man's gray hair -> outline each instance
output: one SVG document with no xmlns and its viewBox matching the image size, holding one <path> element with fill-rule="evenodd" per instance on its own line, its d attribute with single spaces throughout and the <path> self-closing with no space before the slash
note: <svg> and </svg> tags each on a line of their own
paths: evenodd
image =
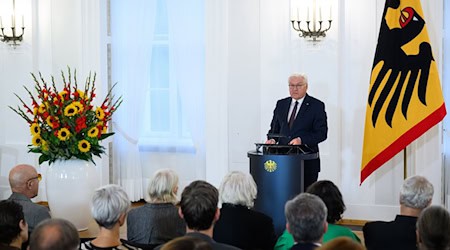
<svg viewBox="0 0 450 250">
<path fill-rule="evenodd" d="M 295 74 L 291 74 L 288 78 L 288 82 L 290 82 L 290 79 L 295 77 L 296 78 L 302 78 L 304 79 L 306 84 L 308 84 L 309 83 L 308 78 L 308 76 L 304 73 L 293 73 Z"/>
<path fill-rule="evenodd" d="M 148 197 L 147 201 L 151 203 L 152 202 L 156 202 L 173 203 L 173 204 L 177 203 L 177 196 L 175 191 L 178 186 L 179 179 L 177 174 L 174 170 L 168 169 L 160 169 L 154 174 L 148 185 L 147 192 L 149 197 Z"/>
<path fill-rule="evenodd" d="M 257 187 L 255 182 L 252 176 L 239 171 L 232 171 L 225 176 L 219 188 L 220 198 L 221 203 L 228 203 L 236 205 L 242 205 L 250 208 L 253 207 L 257 194 Z"/>
<path fill-rule="evenodd" d="M 92 199 L 91 204 L 91 211 L 92 215 L 95 220 L 100 226 L 105 228 L 110 229 L 117 223 L 121 215 L 127 213 L 130 207 L 131 203 L 126 192 L 119 186 L 114 184 L 110 184 L 99 188 L 95 192 Z"/>
<path fill-rule="evenodd" d="M 425 177 L 416 175 L 417 176 L 412 176 L 406 179 L 403 184 L 400 190 L 400 199 L 399 197 L 400 204 L 410 208 L 423 209 L 430 205 L 431 203 L 434 192 L 433 186 Z"/>
<path fill-rule="evenodd" d="M 319 242 L 325 232 L 327 213 L 327 208 L 325 204 L 318 196 L 307 193 L 301 193 L 291 200 L 287 201 L 285 207 L 285 212 L 286 220 L 289 225 L 289 230 L 296 241 L 308 242 L 312 243 Z"/>
<path fill-rule="evenodd" d="M 64 219 L 59 219 L 56 218 L 52 219 L 47 219 L 41 222 L 36 226 L 31 235 L 30 239 L 29 250 L 59 250 L 63 249 L 70 250 L 74 250 L 79 249 L 79 245 L 80 241 L 78 232 L 74 225 L 70 222 Z"/>
</svg>

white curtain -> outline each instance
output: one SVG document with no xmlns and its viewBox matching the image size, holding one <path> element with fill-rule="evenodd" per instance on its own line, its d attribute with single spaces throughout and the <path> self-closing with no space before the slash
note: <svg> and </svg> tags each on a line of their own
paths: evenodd
<svg viewBox="0 0 450 250">
<path fill-rule="evenodd" d="M 188 1 L 172 0 L 167 0 L 167 8 L 169 23 L 169 41 L 171 77 L 178 85 L 179 96 L 181 100 L 182 112 L 187 122 L 195 149 L 196 179 L 205 179 L 205 99 L 204 95 L 205 75 L 205 4 L 204 0 L 192 0 Z"/>
<path fill-rule="evenodd" d="M 122 95 L 124 101 L 114 116 L 113 128 L 115 132 L 113 148 L 113 180 L 124 188 L 133 202 L 143 197 L 142 170 L 138 145 L 140 126 L 145 94 L 149 81 L 150 68 L 156 4 L 156 0 L 129 0 L 127 1 L 111 1 L 111 36 L 112 58 L 112 81 L 118 83 L 114 92 L 117 96 Z"/>
</svg>

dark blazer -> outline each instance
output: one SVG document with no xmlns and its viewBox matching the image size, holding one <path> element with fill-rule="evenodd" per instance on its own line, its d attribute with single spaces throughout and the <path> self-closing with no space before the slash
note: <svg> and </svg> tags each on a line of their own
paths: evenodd
<svg viewBox="0 0 450 250">
<path fill-rule="evenodd" d="M 270 129 L 268 133 L 270 139 L 270 134 L 278 134 L 285 137 L 278 138 L 274 138 L 279 144 L 286 145 L 293 139 L 297 137 L 301 138 L 302 143 L 315 152 L 319 152 L 318 144 L 327 139 L 327 134 L 328 130 L 327 123 L 327 116 L 325 110 L 325 106 L 323 102 L 313 97 L 306 94 L 294 122 L 292 129 L 289 128 L 288 121 L 288 114 L 292 98 L 290 97 L 282 99 L 278 101 L 274 110 Z M 305 170 L 305 179 L 308 173 L 317 176 L 318 172 L 320 172 L 320 158 L 313 160 L 308 160 L 304 162 Z"/>
<path fill-rule="evenodd" d="M 249 209 L 244 206 L 225 203 L 222 206 L 219 220 L 215 224 L 213 237 L 216 241 L 238 247 L 242 249 L 273 249 L 276 241 L 276 236 L 274 230 L 273 220 L 268 216 L 260 212 Z"/>
<path fill-rule="evenodd" d="M 394 221 L 387 222 L 381 221 L 368 222 L 364 225 L 363 230 L 365 244 L 368 250 L 387 250 L 392 249 L 413 250 L 417 250 L 416 241 L 416 225 L 417 217 L 397 215 Z"/>
<path fill-rule="evenodd" d="M 7 199 L 13 201 L 21 205 L 22 206 L 25 220 L 28 224 L 28 232 L 32 232 L 37 225 L 38 224 L 43 220 L 51 218 L 48 208 L 35 203 L 29 198 L 26 196 L 22 194 L 13 192 L 9 198 Z"/>
<path fill-rule="evenodd" d="M 319 247 L 318 245 L 311 243 L 307 243 L 301 242 L 296 244 L 290 249 L 293 250 L 311 250 L 315 249 Z"/>
</svg>

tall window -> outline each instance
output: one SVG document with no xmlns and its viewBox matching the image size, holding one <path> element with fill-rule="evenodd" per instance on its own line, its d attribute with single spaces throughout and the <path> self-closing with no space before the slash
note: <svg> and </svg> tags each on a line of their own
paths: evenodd
<svg viewBox="0 0 450 250">
<path fill-rule="evenodd" d="M 157 0 L 155 23 L 153 44 L 152 48 L 151 65 L 149 70 L 150 74 L 150 81 L 146 90 L 146 97 L 144 110 L 142 131 L 140 139 L 140 148 L 146 150 L 151 150 L 161 146 L 182 146 L 184 147 L 192 145 L 187 125 L 182 113 L 182 108 L 178 91 L 178 85 L 176 79 L 171 78 L 171 63 L 170 61 L 171 55 L 169 47 L 169 25 L 166 0 Z"/>
</svg>

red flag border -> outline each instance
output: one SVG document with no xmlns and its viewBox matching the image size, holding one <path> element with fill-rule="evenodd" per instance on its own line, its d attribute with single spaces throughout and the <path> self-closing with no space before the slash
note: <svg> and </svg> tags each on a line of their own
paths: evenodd
<svg viewBox="0 0 450 250">
<path fill-rule="evenodd" d="M 402 135 L 395 141 L 381 152 L 370 160 L 362 170 L 360 176 L 361 180 L 360 185 L 361 185 L 367 177 L 389 160 L 402 150 L 412 142 L 423 134 L 429 129 L 441 121 L 446 115 L 445 101 L 441 106 L 428 116 Z"/>
</svg>

